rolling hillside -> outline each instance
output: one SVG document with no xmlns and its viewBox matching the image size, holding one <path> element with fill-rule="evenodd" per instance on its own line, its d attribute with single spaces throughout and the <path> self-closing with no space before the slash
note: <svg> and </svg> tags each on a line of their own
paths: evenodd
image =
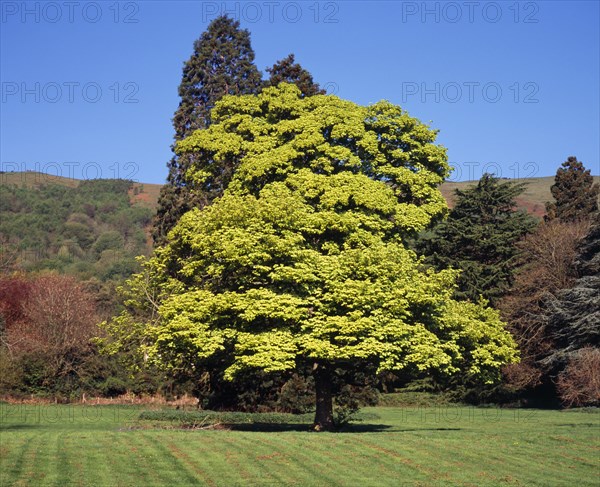
<svg viewBox="0 0 600 487">
<path fill-rule="evenodd" d="M 543 216 L 545 211 L 545 203 L 551 199 L 550 188 L 554 181 L 554 176 L 520 179 L 528 185 L 525 191 L 517 201 L 520 207 L 539 217 Z M 75 188 L 79 186 L 80 180 L 72 179 L 34 172 L 17 172 L 0 174 L 0 185 L 12 185 L 31 188 L 41 187 L 45 185 L 55 184 Z M 161 185 L 157 184 L 141 183 L 134 182 L 129 191 L 131 204 L 153 210 L 156 208 Z M 471 181 L 464 182 L 445 182 L 440 189 L 451 207 L 453 203 L 455 189 L 463 189 L 477 182 Z M 594 176 L 595 181 L 600 183 L 600 176 Z"/>
<path fill-rule="evenodd" d="M 550 189 L 554 182 L 554 176 L 530 178 L 519 179 L 519 181 L 527 184 L 525 191 L 517 200 L 519 207 L 525 209 L 530 213 L 538 217 L 542 217 L 545 213 L 545 204 L 552 199 L 552 197 Z M 449 205 L 453 206 L 454 192 L 457 189 L 463 190 L 468 186 L 478 183 L 475 181 L 468 181 L 466 182 L 447 182 L 442 185 L 441 190 Z M 600 183 L 600 177 L 596 176 L 595 180 Z"/>
<path fill-rule="evenodd" d="M 33 172 L 18 173 L 0 173 L 0 268 L 8 267 L 16 270 L 34 271 L 51 269 L 89 279 L 95 276 L 103 281 L 118 280 L 128 276 L 138 267 L 135 256 L 150 253 L 152 243 L 149 232 L 159 187 L 151 188 L 120 179 L 75 180 Z"/>
</svg>

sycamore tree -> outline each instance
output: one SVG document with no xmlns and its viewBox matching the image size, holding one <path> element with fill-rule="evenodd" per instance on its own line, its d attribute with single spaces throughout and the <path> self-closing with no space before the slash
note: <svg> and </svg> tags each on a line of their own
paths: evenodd
<svg viewBox="0 0 600 487">
<path fill-rule="evenodd" d="M 452 299 L 457 271 L 426 269 L 421 259 L 405 245 L 405 240 L 427 227 L 430 221 L 448 210 L 438 187 L 449 172 L 445 148 L 434 144 L 436 132 L 385 100 L 366 108 L 330 95 L 303 97 L 298 87 L 283 83 L 254 96 L 227 96 L 215 105 L 209 128 L 197 131 L 177 145 L 179 154 L 196 154 L 203 164 L 190 167 L 188 174 L 198 188 L 210 188 L 216 179 L 222 185 L 224 171 L 229 175 L 224 193 L 210 205 L 186 213 L 168 235 L 168 242 L 144 262 L 144 270 L 128 282 L 128 310 L 105 325 L 113 340 L 108 347 L 115 351 L 136 342 L 145 358 L 170 370 L 193 376 L 217 360 L 226 360 L 226 379 L 251 369 L 275 372 L 310 366 L 315 380 L 316 400 L 315 430 L 331 430 L 334 426 L 331 385 L 334 371 L 362 364 L 384 371 L 459 373 L 487 382 L 496 381 L 502 364 L 516 361 L 515 345 L 496 312 L 484 303 L 459 302 Z"/>
</svg>

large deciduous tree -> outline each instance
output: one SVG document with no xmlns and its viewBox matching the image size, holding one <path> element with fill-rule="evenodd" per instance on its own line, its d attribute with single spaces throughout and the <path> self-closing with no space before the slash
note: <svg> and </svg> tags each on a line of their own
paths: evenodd
<svg viewBox="0 0 600 487">
<path fill-rule="evenodd" d="M 175 133 L 174 138 L 176 142 L 182 140 L 197 129 L 207 127 L 210 123 L 210 111 L 222 96 L 255 93 L 261 89 L 263 83 L 261 74 L 254 64 L 254 53 L 251 45 L 249 31 L 240 28 L 240 23 L 226 16 L 219 16 L 209 24 L 208 28 L 194 44 L 194 52 L 184 65 L 181 83 L 179 89 L 180 102 L 173 119 Z M 169 172 L 166 183 L 161 189 L 153 234 L 155 242 L 161 243 L 168 232 L 185 212 L 194 207 L 206 203 L 205 195 L 190 189 L 190 182 L 185 179 L 186 170 L 192 162 L 192 155 L 174 155 L 169 164 Z"/>
<path fill-rule="evenodd" d="M 304 97 L 297 87 L 283 83 L 256 96 L 224 97 L 213 109 L 209 128 L 195 132 L 176 147 L 180 154 L 195 154 L 197 162 L 209 159 L 212 163 L 191 165 L 187 175 L 201 191 L 215 183 L 215 176 L 227 171 L 225 194 L 208 206 L 187 212 L 170 234 L 168 242 L 144 263 L 144 272 L 129 280 L 129 310 L 105 326 L 113 334 L 112 350 L 127 345 L 128 339 L 137 339 L 148 359 L 180 373 L 194 375 L 212 361 L 225 360 L 227 379 L 246 370 L 285 371 L 309 364 L 315 380 L 316 398 L 315 430 L 333 429 L 331 381 L 334 369 L 372 365 L 379 370 L 458 372 L 483 381 L 494 381 L 502 364 L 516 360 L 515 344 L 495 311 L 480 303 L 458 302 L 451 298 L 456 274 L 452 269 L 439 272 L 425 269 L 421 260 L 405 246 L 404 239 L 422 230 L 447 210 L 438 186 L 449 172 L 445 148 L 434 144 L 436 132 L 387 101 L 365 107 L 331 96 Z M 136 306 L 154 311 L 154 318 L 136 314 Z"/>
<path fill-rule="evenodd" d="M 594 213 L 598 211 L 598 200 L 600 192 L 600 185 L 594 182 L 590 169 L 586 170 L 582 162 L 578 161 L 576 157 L 570 156 L 557 171 L 554 185 L 550 188 L 554 201 L 546 203 L 547 219 L 551 220 L 555 218 L 565 222 L 585 219 Z"/>
<path fill-rule="evenodd" d="M 484 174 L 477 184 L 464 190 L 456 190 L 456 202 L 448 218 L 436 226 L 433 232 L 422 239 L 421 248 L 435 266 L 440 269 L 452 268 L 462 270 L 458 282 L 457 296 L 475 301 L 481 296 L 494 303 L 511 288 L 518 250 L 515 244 L 535 226 L 535 220 L 524 211 L 516 209 L 516 197 L 524 190 L 524 185 L 510 182 L 503 182 L 498 178 L 490 174 Z"/>
</svg>

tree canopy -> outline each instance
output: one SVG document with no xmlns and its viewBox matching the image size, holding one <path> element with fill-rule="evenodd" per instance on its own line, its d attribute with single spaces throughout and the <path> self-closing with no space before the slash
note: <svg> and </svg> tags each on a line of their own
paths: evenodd
<svg viewBox="0 0 600 487">
<path fill-rule="evenodd" d="M 24 185 L 0 184 L 0 272 L 3 267 L 8 271 L 30 271 L 53 270 L 77 276 L 82 279 L 88 279 L 94 276 L 105 282 L 121 280 L 139 270 L 135 260 L 135 255 L 148 254 L 150 250 L 146 240 L 145 228 L 152 219 L 152 210 L 132 204 L 128 192 L 134 190 L 133 182 L 125 180 L 98 179 L 82 181 L 72 187 L 55 184 Z M 30 180 L 39 176 L 33 173 Z"/>
<path fill-rule="evenodd" d="M 438 187 L 449 171 L 445 148 L 434 144 L 436 132 L 385 100 L 366 108 L 325 94 L 305 98 L 297 87 L 283 83 L 254 96 L 225 96 L 211 112 L 211 125 L 177 144 L 178 154 L 193 154 L 199 163 L 190 167 L 187 175 L 202 192 L 221 184 L 224 194 L 205 207 L 187 212 L 167 237 L 169 242 L 144 263 L 144 272 L 129 280 L 129 310 L 105 326 L 113 334 L 113 351 L 137 339 L 148 359 L 178 372 L 193 375 L 219 356 L 228 360 L 226 376 L 230 378 L 247 369 L 261 369 L 267 372 L 290 370 L 307 363 L 312 366 L 317 395 L 315 429 L 332 429 L 331 373 L 334 368 L 357 363 L 374 364 L 378 370 L 459 372 L 484 381 L 495 381 L 500 365 L 516 360 L 515 344 L 495 311 L 480 303 L 459 302 L 452 299 L 456 271 L 425 269 L 422 260 L 403 243 L 448 210 Z"/>
<path fill-rule="evenodd" d="M 563 289 L 570 288 L 578 277 L 578 273 L 575 263 L 577 257 L 579 244 L 588 231 L 589 224 L 585 221 L 569 222 L 554 219 L 542 223 L 531 233 L 519 242 L 519 265 L 515 274 L 515 281 L 509 293 L 502 298 L 498 304 L 504 318 L 509 324 L 509 328 L 519 346 L 522 361 L 505 369 L 508 386 L 513 390 L 522 394 L 525 399 L 536 401 L 542 399 L 545 404 L 554 399 L 555 387 L 552 367 L 541 361 L 556 350 L 556 343 L 552 331 L 548 326 L 547 302 Z"/>
</svg>

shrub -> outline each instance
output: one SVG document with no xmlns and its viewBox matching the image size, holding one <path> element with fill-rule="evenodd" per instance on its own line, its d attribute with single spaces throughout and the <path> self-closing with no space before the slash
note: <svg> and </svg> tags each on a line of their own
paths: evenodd
<svg viewBox="0 0 600 487">
<path fill-rule="evenodd" d="M 586 347 L 581 349 L 570 359 L 566 368 L 558 377 L 557 388 L 560 397 L 564 405 L 568 407 L 579 406 L 596 406 L 600 405 L 600 349 L 593 347 Z"/>
<path fill-rule="evenodd" d="M 295 374 L 282 386 L 277 403 L 277 409 L 283 412 L 298 414 L 306 413 L 314 411 L 315 397 L 314 380 L 311 376 L 307 378 Z"/>
<path fill-rule="evenodd" d="M 159 411 L 144 411 L 139 415 L 139 420 L 166 422 L 176 423 L 184 427 L 190 427 L 202 425 L 221 424 L 229 425 L 242 424 L 309 424 L 313 418 L 310 414 L 298 415 L 283 413 L 258 413 L 236 412 L 220 412 L 207 410 L 195 411 L 169 410 L 161 410 Z"/>
</svg>

